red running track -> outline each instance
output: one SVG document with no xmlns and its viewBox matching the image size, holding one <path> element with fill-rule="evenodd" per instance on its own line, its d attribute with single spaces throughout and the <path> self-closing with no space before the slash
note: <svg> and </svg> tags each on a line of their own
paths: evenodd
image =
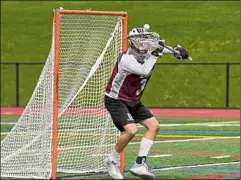
<svg viewBox="0 0 241 180">
<path fill-rule="evenodd" d="M 218 174 L 203 176 L 199 177 L 197 176 L 189 178 L 184 179 L 187 180 L 202 180 L 200 179 L 210 180 L 221 179 L 225 178 L 232 179 L 232 178 L 230 177 L 234 177 L 233 179 L 237 179 L 238 178 L 240 177 L 240 173 L 235 173 L 231 174 Z"/>
<path fill-rule="evenodd" d="M 201 118 L 240 118 L 240 109 L 181 109 L 161 108 L 150 108 L 150 109 L 155 116 L 158 117 L 178 117 Z M 1 115 L 21 115 L 25 107 L 1 107 Z"/>
</svg>

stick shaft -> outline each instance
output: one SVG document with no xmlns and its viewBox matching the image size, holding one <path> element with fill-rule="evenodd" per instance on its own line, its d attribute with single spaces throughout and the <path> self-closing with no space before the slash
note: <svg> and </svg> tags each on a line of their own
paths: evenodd
<svg viewBox="0 0 241 180">
<path fill-rule="evenodd" d="M 179 51 L 177 51 L 165 45 L 162 45 L 163 47 L 173 52 L 173 53 L 180 54 Z M 192 58 L 192 57 L 188 57 L 188 58 L 191 62 Z"/>
</svg>

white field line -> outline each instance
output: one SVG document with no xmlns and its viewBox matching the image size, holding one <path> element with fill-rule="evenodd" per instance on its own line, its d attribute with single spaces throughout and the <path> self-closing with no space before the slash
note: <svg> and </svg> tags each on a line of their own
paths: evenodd
<svg viewBox="0 0 241 180">
<path fill-rule="evenodd" d="M 218 126 L 220 127 L 225 126 L 223 127 L 232 126 L 240 126 L 240 124 L 213 124 L 197 123 L 192 123 L 190 124 L 160 124 L 161 127 L 167 127 L 184 126 L 210 126 L 208 127 L 214 126 Z M 74 130 L 74 131 L 70 129 L 66 129 L 65 130 L 63 129 L 59 131 L 68 132 L 66 131 L 73 132 L 83 132 L 91 130 L 101 130 L 98 128 L 96 129 L 84 129 Z M 13 125 L 17 123 L 18 122 L 5 122 L 1 121 L 1 125 L 4 124 Z M 10 133 L 8 132 L 1 132 L 1 135 L 7 135 Z M 138 128 L 144 128 L 144 126 L 140 125 L 138 125 Z M 108 128 L 111 129 L 116 129 L 114 128 Z"/>
<path fill-rule="evenodd" d="M 232 127 L 240 127 L 240 124 L 210 124 L 206 126 L 211 127 L 224 127 L 222 126 L 229 127 L 227 126 Z"/>
<path fill-rule="evenodd" d="M 7 122 L 1 121 L 1 126 L 2 124 L 13 125 L 18 123 L 16 122 Z"/>
<path fill-rule="evenodd" d="M 8 135 L 10 133 L 8 132 L 1 132 L 1 135 Z"/>
<path fill-rule="evenodd" d="M 155 141 L 154 144 L 163 143 L 173 143 L 184 142 L 199 141 L 206 141 L 210 140 L 225 139 L 240 139 L 240 136 L 236 136 L 232 137 L 219 137 L 207 138 L 203 138 L 187 139 L 175 140 L 159 141 Z M 129 145 L 141 144 L 140 143 L 140 142 L 130 142 Z"/>
<path fill-rule="evenodd" d="M 216 166 L 227 165 L 236 164 L 240 164 L 240 162 L 230 162 L 228 163 L 219 163 L 207 164 L 195 165 L 181 166 L 171 167 L 158 169 L 154 169 L 150 170 L 153 172 L 154 171 L 159 171 L 174 170 L 179 169 L 192 168 L 207 167 Z"/>
<path fill-rule="evenodd" d="M 216 123 L 218 124 L 210 123 L 189 123 L 185 124 L 160 124 L 160 127 L 168 127 L 183 126 L 206 126 L 210 127 L 215 126 L 221 127 L 225 126 L 223 127 L 232 126 L 240 126 L 240 124 L 220 124 Z M 136 127 L 143 128 L 145 127 L 143 125 L 139 125 Z"/>
<path fill-rule="evenodd" d="M 232 155 L 224 155 L 222 156 L 214 156 L 210 158 L 218 159 L 227 158 L 228 158 Z"/>
<path fill-rule="evenodd" d="M 201 140 L 201 141 L 204 140 L 202 141 L 217 139 L 233 139 L 240 138 L 239 136 L 237 137 L 222 137 L 210 138 L 194 139 L 178 140 L 162 141 L 157 141 L 154 143 L 168 143 L 183 142 L 187 142 Z M 104 147 L 113 146 L 113 144 L 106 144 L 108 145 L 93 146 L 95 145 L 86 146 L 86 144 L 83 148 L 83 146 L 77 147 L 59 147 L 59 150 L 77 149 L 80 149 L 94 147 Z M 129 143 L 129 145 L 138 144 L 140 144 L 140 142 L 133 142 Z"/>
<path fill-rule="evenodd" d="M 220 139 L 240 139 L 240 136 L 236 136 L 234 137 L 220 137 L 208 138 L 204 138 L 190 139 L 180 140 L 176 140 L 160 141 L 156 141 L 154 142 L 155 144 L 160 143 L 178 143 L 183 142 L 200 141 L 204 141 Z M 92 145 L 88 146 L 84 145 L 86 146 L 68 147 L 59 147 L 59 150 L 77 149 L 81 149 L 93 147 L 107 147 L 115 145 L 113 144 L 108 144 L 104 145 L 99 145 L 101 146 Z M 140 142 L 130 142 L 129 145 L 141 144 L 140 143 Z"/>
<path fill-rule="evenodd" d="M 154 155 L 148 156 L 148 158 L 152 158 L 165 157 L 169 157 L 174 155 L 170 154 L 161 154 L 159 155 Z"/>
<path fill-rule="evenodd" d="M 157 141 L 153 142 L 156 144 L 163 143 L 179 143 L 184 142 L 201 141 L 215 140 L 220 139 L 240 139 L 240 136 L 235 136 L 233 137 L 221 137 L 205 138 L 199 138 L 193 139 L 177 140 L 173 140 L 161 141 Z M 113 144 L 108 144 L 106 145 L 97 146 L 91 145 L 92 146 L 71 147 L 59 147 L 60 150 L 77 149 L 80 149 L 92 147 L 104 147 L 113 146 Z M 131 142 L 127 145 L 133 145 L 140 144 L 140 142 Z M 0 133 L 3 134 L 5 133 Z"/>
<path fill-rule="evenodd" d="M 156 144 L 163 143 L 176 143 L 185 142 L 200 141 L 216 140 L 221 139 L 240 139 L 240 136 L 232 136 L 234 137 L 230 136 L 232 137 L 218 137 L 202 138 L 197 138 L 187 139 L 171 140 L 161 141 L 157 141 L 153 142 Z M 130 142 L 129 145 L 141 144 L 140 143 L 140 142 Z M 9 132 L 1 132 L 1 135 L 5 135 L 9 134 Z"/>
</svg>

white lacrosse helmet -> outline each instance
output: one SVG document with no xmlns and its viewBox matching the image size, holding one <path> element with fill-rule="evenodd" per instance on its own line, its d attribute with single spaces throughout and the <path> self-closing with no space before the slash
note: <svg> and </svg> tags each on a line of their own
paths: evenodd
<svg viewBox="0 0 241 180">
<path fill-rule="evenodd" d="M 151 51 L 156 48 L 157 48 L 159 39 L 160 39 L 159 34 L 154 32 L 148 32 L 146 26 L 149 29 L 150 26 L 144 25 L 144 28 L 134 28 L 130 31 L 128 36 L 129 44 L 131 48 L 132 49 L 141 55 L 146 54 L 150 51 Z"/>
<path fill-rule="evenodd" d="M 136 35 L 147 34 L 148 34 L 147 30 L 144 28 L 133 28 L 129 33 L 128 38 Z"/>
</svg>

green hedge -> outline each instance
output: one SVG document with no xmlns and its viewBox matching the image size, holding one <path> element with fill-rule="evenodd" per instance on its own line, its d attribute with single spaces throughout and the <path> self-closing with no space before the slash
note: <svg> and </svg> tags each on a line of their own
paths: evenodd
<svg viewBox="0 0 241 180">
<path fill-rule="evenodd" d="M 238 1 L 148 1 L 144 2 L 132 1 L 105 1 L 100 2 L 90 1 L 74 1 L 70 2 L 66 1 L 36 1 L 32 2 L 26 1 L 6 1 L 1 3 L 1 62 L 45 62 L 51 45 L 53 9 L 60 7 L 67 9 L 84 9 L 114 11 L 127 11 L 129 14 L 129 30 L 136 26 L 142 26 L 146 23 L 150 24 L 152 31 L 157 31 L 165 39 L 167 44 L 172 45 L 180 44 L 189 50 L 195 62 L 239 62 L 240 56 L 240 10 Z M 225 66 L 182 66 L 170 66 L 158 65 L 155 69 L 152 77 L 145 92 L 143 99 L 147 106 L 199 106 L 214 107 L 218 106 L 223 107 L 225 104 Z M 32 66 L 20 65 L 20 106 L 26 105 L 31 95 L 37 80 L 41 71 L 42 66 Z M 1 106 L 15 106 L 15 67 L 12 65 L 1 65 Z M 230 70 L 230 106 L 235 107 L 240 107 L 240 67 L 236 65 L 231 65 Z M 159 63 L 168 62 L 173 62 L 180 63 L 171 56 L 160 58 Z"/>
</svg>

